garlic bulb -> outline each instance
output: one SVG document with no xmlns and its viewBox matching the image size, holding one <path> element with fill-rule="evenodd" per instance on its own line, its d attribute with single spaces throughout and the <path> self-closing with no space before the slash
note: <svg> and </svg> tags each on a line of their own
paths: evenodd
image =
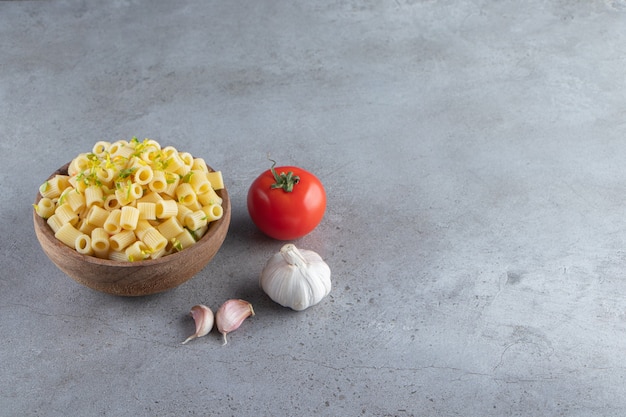
<svg viewBox="0 0 626 417">
<path fill-rule="evenodd" d="M 239 328 L 245 319 L 255 315 L 252 305 L 248 301 L 237 299 L 230 299 L 220 306 L 215 315 L 215 319 L 218 330 L 223 336 L 224 340 L 224 345 L 227 344 L 227 334 Z"/>
<path fill-rule="evenodd" d="M 317 253 L 309 250 L 298 250 L 295 245 L 289 243 L 284 245 L 279 252 L 271 257 L 267 262 L 260 276 L 260 285 L 266 294 L 274 301 L 283 306 L 298 311 L 303 310 L 320 302 L 331 291 L 331 272 L 329 267 Z"/>
<path fill-rule="evenodd" d="M 214 321 L 214 315 L 211 309 L 204 305 L 200 304 L 192 307 L 190 313 L 195 322 L 196 329 L 196 333 L 188 337 L 182 344 L 186 344 L 188 342 L 193 339 L 207 335 L 213 327 Z"/>
</svg>

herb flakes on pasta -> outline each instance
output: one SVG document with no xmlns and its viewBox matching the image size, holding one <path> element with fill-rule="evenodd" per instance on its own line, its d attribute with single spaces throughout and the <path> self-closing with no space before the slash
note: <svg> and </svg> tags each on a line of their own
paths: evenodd
<svg viewBox="0 0 626 417">
<path fill-rule="evenodd" d="M 89 152 L 80 154 L 69 163 L 67 175 L 56 175 L 42 184 L 38 189 L 42 197 L 34 207 L 36 214 L 45 219 L 59 241 L 82 254 L 118 261 L 136 261 L 158 258 L 182 250 L 196 243 L 208 230 L 210 224 L 223 216 L 222 199 L 216 191 L 225 188 L 221 171 L 210 171 L 203 158 L 196 158 L 171 146 L 163 147 L 154 139 L 139 140 L 134 136 L 130 141 L 120 140 L 114 142 L 98 141 Z"/>
</svg>

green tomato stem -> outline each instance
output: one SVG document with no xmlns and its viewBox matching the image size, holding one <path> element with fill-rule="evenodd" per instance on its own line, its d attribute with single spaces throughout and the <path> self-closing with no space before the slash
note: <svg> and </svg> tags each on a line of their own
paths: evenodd
<svg viewBox="0 0 626 417">
<path fill-rule="evenodd" d="M 270 169 L 274 178 L 276 182 L 271 185 L 271 189 L 275 189 L 282 188 L 286 192 L 292 192 L 294 187 L 300 180 L 299 176 L 295 175 L 290 171 L 287 173 L 282 172 L 279 174 L 277 174 L 274 168 L 276 164 L 276 161 L 269 159 L 273 163 Z"/>
</svg>

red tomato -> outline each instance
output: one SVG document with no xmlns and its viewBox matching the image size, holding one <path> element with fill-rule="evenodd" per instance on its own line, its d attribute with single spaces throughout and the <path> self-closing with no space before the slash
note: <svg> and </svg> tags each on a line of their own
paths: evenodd
<svg viewBox="0 0 626 417">
<path fill-rule="evenodd" d="M 262 232 L 271 237 L 280 240 L 288 240 L 300 238 L 313 230 L 322 220 L 326 206 L 326 195 L 322 184 L 318 178 L 309 172 L 301 168 L 293 166 L 273 167 L 262 173 L 251 185 L 248 192 L 247 201 L 248 210 L 253 222 Z"/>
</svg>

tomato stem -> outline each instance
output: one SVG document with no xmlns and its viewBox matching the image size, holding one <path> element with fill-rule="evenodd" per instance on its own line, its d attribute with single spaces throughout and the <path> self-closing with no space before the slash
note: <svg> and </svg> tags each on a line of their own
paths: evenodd
<svg viewBox="0 0 626 417">
<path fill-rule="evenodd" d="M 282 172 L 279 174 L 277 174 L 274 168 L 276 164 L 276 161 L 269 159 L 273 163 L 270 169 L 274 178 L 276 182 L 271 185 L 271 189 L 282 188 L 286 192 L 292 192 L 294 187 L 300 180 L 299 176 L 295 175 L 290 171 L 287 173 Z"/>
</svg>

